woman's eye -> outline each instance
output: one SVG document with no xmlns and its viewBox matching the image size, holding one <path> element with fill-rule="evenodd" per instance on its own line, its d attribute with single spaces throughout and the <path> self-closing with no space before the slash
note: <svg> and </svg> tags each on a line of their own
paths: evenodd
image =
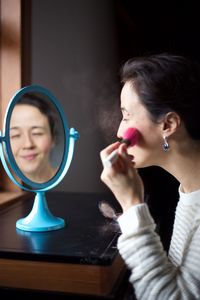
<svg viewBox="0 0 200 300">
<path fill-rule="evenodd" d="M 20 134 L 16 134 L 14 135 L 10 135 L 10 139 L 15 139 L 20 138 Z"/>
<path fill-rule="evenodd" d="M 122 121 L 128 121 L 128 120 L 130 117 L 127 113 L 123 113 L 122 116 Z"/>
<path fill-rule="evenodd" d="M 126 122 L 127 120 L 128 122 L 128 119 L 124 117 L 123 117 L 122 121 Z"/>
<path fill-rule="evenodd" d="M 35 136 L 41 136 L 45 134 L 42 132 L 33 132 L 32 134 Z"/>
</svg>

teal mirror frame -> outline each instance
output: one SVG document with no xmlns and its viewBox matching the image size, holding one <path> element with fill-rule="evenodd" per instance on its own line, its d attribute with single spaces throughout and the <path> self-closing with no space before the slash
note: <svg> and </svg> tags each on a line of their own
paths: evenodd
<svg viewBox="0 0 200 300">
<path fill-rule="evenodd" d="M 59 217 L 54 216 L 49 210 L 45 194 L 46 191 L 51 189 L 57 185 L 65 176 L 70 166 L 73 157 L 75 142 L 79 137 L 79 133 L 73 128 L 69 128 L 63 110 L 55 96 L 47 89 L 38 85 L 31 85 L 22 88 L 13 96 L 8 105 L 4 120 L 4 126 L 3 135 L 0 131 L 0 157 L 5 170 L 10 179 L 19 187 L 24 190 L 34 192 L 36 194 L 31 212 L 25 217 L 16 221 L 16 228 L 21 230 L 30 231 L 45 231 L 56 230 L 65 227 L 65 220 Z M 64 134 L 64 145 L 63 158 L 60 166 L 55 176 L 45 183 L 37 183 L 32 181 L 22 173 L 17 164 L 13 155 L 10 142 L 10 136 L 9 132 L 10 128 L 10 121 L 13 109 L 15 105 L 25 93 L 37 92 L 43 94 L 50 99 L 58 112 L 62 122 Z M 24 184 L 20 183 L 13 175 L 12 171 Z"/>
</svg>

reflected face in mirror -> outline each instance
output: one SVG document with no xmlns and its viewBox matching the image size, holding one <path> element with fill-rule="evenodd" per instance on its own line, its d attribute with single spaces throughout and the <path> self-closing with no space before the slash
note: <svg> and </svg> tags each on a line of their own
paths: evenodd
<svg viewBox="0 0 200 300">
<path fill-rule="evenodd" d="M 43 183 L 51 179 L 57 172 L 58 168 L 52 166 L 50 157 L 52 149 L 54 148 L 56 141 L 56 113 L 54 108 L 49 102 L 40 100 L 39 98 L 32 94 L 30 95 L 26 95 L 16 103 L 12 112 L 10 123 L 10 141 L 12 152 L 18 166 L 24 175 L 31 180 L 38 183 Z"/>
</svg>

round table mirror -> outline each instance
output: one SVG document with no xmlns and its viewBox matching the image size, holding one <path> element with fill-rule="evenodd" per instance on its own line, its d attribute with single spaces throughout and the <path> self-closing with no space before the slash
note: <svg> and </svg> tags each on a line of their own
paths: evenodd
<svg viewBox="0 0 200 300">
<path fill-rule="evenodd" d="M 45 192 L 54 187 L 61 181 L 67 172 L 73 157 L 75 141 L 79 138 L 78 132 L 73 128 L 69 129 L 63 109 L 53 94 L 45 88 L 40 86 L 32 85 L 20 89 L 13 97 L 8 105 L 4 120 L 4 130 L 0 137 L 1 141 L 0 148 L 1 159 L 6 172 L 12 181 L 23 190 L 35 192 L 36 194 L 32 209 L 30 213 L 16 222 L 16 227 L 21 230 L 32 231 L 43 231 L 56 230 L 65 226 L 65 220 L 52 214 L 48 207 Z"/>
</svg>

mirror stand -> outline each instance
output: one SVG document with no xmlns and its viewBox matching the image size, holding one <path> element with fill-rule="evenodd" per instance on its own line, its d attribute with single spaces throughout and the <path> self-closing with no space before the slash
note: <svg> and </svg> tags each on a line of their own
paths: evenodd
<svg viewBox="0 0 200 300">
<path fill-rule="evenodd" d="M 31 211 L 26 217 L 19 219 L 16 223 L 16 228 L 23 230 L 30 231 L 45 231 L 56 230 L 61 228 L 65 226 L 65 222 L 62 218 L 58 217 L 52 215 L 48 207 L 46 199 L 45 194 L 44 192 L 37 192 L 35 197 L 33 206 Z"/>
<path fill-rule="evenodd" d="M 32 209 L 28 215 L 16 221 L 16 228 L 24 231 L 37 232 L 42 232 L 56 230 L 65 227 L 65 221 L 61 218 L 53 215 L 49 210 L 45 194 L 46 191 L 51 189 L 57 185 L 65 176 L 71 164 L 74 152 L 75 143 L 79 137 L 79 133 L 73 128 L 69 128 L 67 124 L 64 112 L 58 101 L 50 91 L 40 86 L 33 85 L 21 88 L 12 98 L 7 108 L 4 120 L 4 128 L 3 135 L 0 130 L 0 159 L 8 176 L 17 186 L 26 191 L 30 191 L 36 193 Z M 24 164 L 38 156 L 35 163 L 31 167 L 33 170 L 41 162 L 39 153 L 43 154 L 41 156 L 48 159 L 51 166 L 51 159 L 54 159 L 53 169 L 57 168 L 56 172 L 50 179 L 39 182 L 28 177 L 23 169 L 24 165 L 17 162 L 17 157 L 25 160 L 22 160 Z M 28 139 L 28 144 L 23 144 L 20 139 L 31 134 L 31 139 Z M 45 138 L 44 140 L 47 150 L 41 147 L 41 138 Z M 23 116 L 27 126 L 21 121 Z M 21 119 L 17 117 L 20 111 Z M 27 113 L 31 116 L 27 119 Z M 26 109 L 24 114 L 24 104 Z M 16 106 L 18 110 L 15 113 Z M 29 171 L 30 165 L 27 166 Z M 38 135 L 40 138 L 38 143 Z M 18 156 L 19 151 L 21 155 Z M 14 133 L 11 135 L 12 130 Z M 31 148 L 35 149 L 34 152 Z"/>
</svg>

